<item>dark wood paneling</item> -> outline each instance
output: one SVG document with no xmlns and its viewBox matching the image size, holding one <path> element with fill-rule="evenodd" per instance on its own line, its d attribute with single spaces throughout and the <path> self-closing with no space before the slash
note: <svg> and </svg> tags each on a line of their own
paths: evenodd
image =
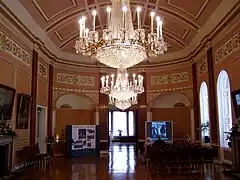
<svg viewBox="0 0 240 180">
<path fill-rule="evenodd" d="M 212 48 L 209 48 L 207 51 L 207 59 L 208 65 L 209 83 L 209 89 L 208 87 L 209 93 L 209 111 L 210 125 L 211 143 L 216 143 L 218 142 L 217 139 L 217 119 L 216 100 L 216 90 L 215 86 L 214 71 L 214 66 L 213 53 Z"/>
<path fill-rule="evenodd" d="M 197 77 L 197 70 L 196 63 L 193 63 L 192 66 L 192 71 L 193 87 L 193 98 L 194 110 L 194 114 L 195 130 L 195 138 L 196 140 L 200 140 L 200 135 L 199 128 L 200 124 L 199 117 L 199 99 L 198 94 Z"/>
<path fill-rule="evenodd" d="M 48 124 L 47 122 L 48 127 L 47 125 L 48 129 L 48 137 L 52 136 L 52 101 L 53 89 L 52 91 L 53 85 L 53 67 L 50 63 L 49 67 L 48 80 L 49 80 L 48 87 L 48 119 L 47 117 L 48 121 L 47 120 Z"/>
<path fill-rule="evenodd" d="M 31 95 L 32 99 L 31 104 L 31 108 L 30 125 L 30 145 L 34 145 L 35 144 L 35 140 L 36 122 L 36 116 L 37 98 L 37 84 L 38 66 L 38 52 L 34 50 L 33 49 L 32 60 L 32 73 L 31 90 Z"/>
</svg>

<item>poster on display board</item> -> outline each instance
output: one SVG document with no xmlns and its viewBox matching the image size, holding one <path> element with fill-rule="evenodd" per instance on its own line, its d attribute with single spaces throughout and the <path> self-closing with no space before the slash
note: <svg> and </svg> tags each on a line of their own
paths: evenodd
<svg viewBox="0 0 240 180">
<path fill-rule="evenodd" d="M 72 149 L 73 151 L 78 150 L 94 150 L 96 147 L 96 130 L 95 125 L 72 125 Z"/>
</svg>

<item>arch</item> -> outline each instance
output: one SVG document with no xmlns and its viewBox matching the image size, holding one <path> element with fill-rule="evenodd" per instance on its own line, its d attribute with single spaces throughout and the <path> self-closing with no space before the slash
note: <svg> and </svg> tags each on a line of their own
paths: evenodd
<svg viewBox="0 0 240 180">
<path fill-rule="evenodd" d="M 94 104 L 93 100 L 88 97 L 84 95 L 80 95 L 75 93 L 66 93 L 57 98 L 56 103 L 56 108 L 60 108 L 65 105 L 72 107 L 72 109 L 91 109 L 95 107 L 95 102 Z"/>
<path fill-rule="evenodd" d="M 173 92 L 163 95 L 161 94 L 155 97 L 150 103 L 150 107 L 159 108 L 174 108 L 176 104 L 181 104 L 182 107 L 188 107 L 190 106 L 190 102 L 188 97 L 182 93 L 180 92 Z"/>
<path fill-rule="evenodd" d="M 231 93 L 230 82 L 228 74 L 225 70 L 223 70 L 219 73 L 217 81 L 217 94 L 218 110 L 219 128 L 220 142 L 221 160 L 223 160 L 223 148 L 228 148 L 227 134 L 229 132 L 232 127 L 232 116 L 231 97 Z"/>
<path fill-rule="evenodd" d="M 60 108 L 72 109 L 72 106 L 68 104 L 63 104 L 63 106 L 62 104 Z"/>
<path fill-rule="evenodd" d="M 206 83 L 205 81 L 201 83 L 200 90 L 199 98 L 200 102 L 200 107 L 201 125 L 201 132 L 202 142 L 205 143 L 210 143 L 210 136 L 209 119 L 209 105 L 208 92 L 208 88 Z"/>
</svg>

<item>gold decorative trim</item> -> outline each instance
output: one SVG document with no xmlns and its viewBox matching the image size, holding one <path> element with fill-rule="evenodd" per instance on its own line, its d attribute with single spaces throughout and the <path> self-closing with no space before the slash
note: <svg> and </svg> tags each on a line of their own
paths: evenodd
<svg viewBox="0 0 240 180">
<path fill-rule="evenodd" d="M 43 64 L 39 62 L 38 65 L 38 73 L 42 76 L 46 78 L 47 76 L 47 67 Z"/>
<path fill-rule="evenodd" d="M 191 86 L 186 86 L 174 88 L 162 89 L 158 90 L 160 89 L 156 90 L 150 90 L 146 93 L 151 93 L 162 92 L 175 91 L 179 91 L 188 89 L 192 89 L 193 88 L 192 84 Z"/>
<path fill-rule="evenodd" d="M 224 44 L 216 51 L 215 56 L 215 64 L 219 63 L 221 61 L 229 55 L 240 48 L 240 31 L 238 31 L 235 35 Z"/>
<path fill-rule="evenodd" d="M 58 83 L 69 84 L 75 84 L 89 86 L 94 86 L 95 84 L 95 77 L 89 76 L 83 76 L 73 75 L 61 73 L 57 73 L 57 81 Z"/>
<path fill-rule="evenodd" d="M 177 83 L 184 82 L 188 81 L 188 72 L 180 72 L 182 73 L 177 73 L 170 75 L 155 76 L 151 76 L 151 85 L 157 85 L 168 84 L 173 83 L 173 84 Z"/>
<path fill-rule="evenodd" d="M 88 93 L 100 93 L 96 90 L 91 90 L 79 89 L 75 89 L 63 88 L 53 87 L 53 90 L 57 90 L 69 92 L 73 92 Z"/>
<path fill-rule="evenodd" d="M 8 36 L 1 31 L 0 32 L 0 50 L 7 52 L 12 55 L 25 64 L 29 66 L 31 61 L 30 60 L 31 55 L 19 45 L 13 40 Z"/>
</svg>

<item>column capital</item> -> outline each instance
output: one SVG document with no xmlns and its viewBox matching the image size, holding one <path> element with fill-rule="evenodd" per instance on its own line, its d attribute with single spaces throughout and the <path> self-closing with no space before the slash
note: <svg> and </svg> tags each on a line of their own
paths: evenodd
<svg viewBox="0 0 240 180">
<path fill-rule="evenodd" d="M 100 109 L 98 105 L 95 109 L 95 112 L 99 112 Z"/>
</svg>

